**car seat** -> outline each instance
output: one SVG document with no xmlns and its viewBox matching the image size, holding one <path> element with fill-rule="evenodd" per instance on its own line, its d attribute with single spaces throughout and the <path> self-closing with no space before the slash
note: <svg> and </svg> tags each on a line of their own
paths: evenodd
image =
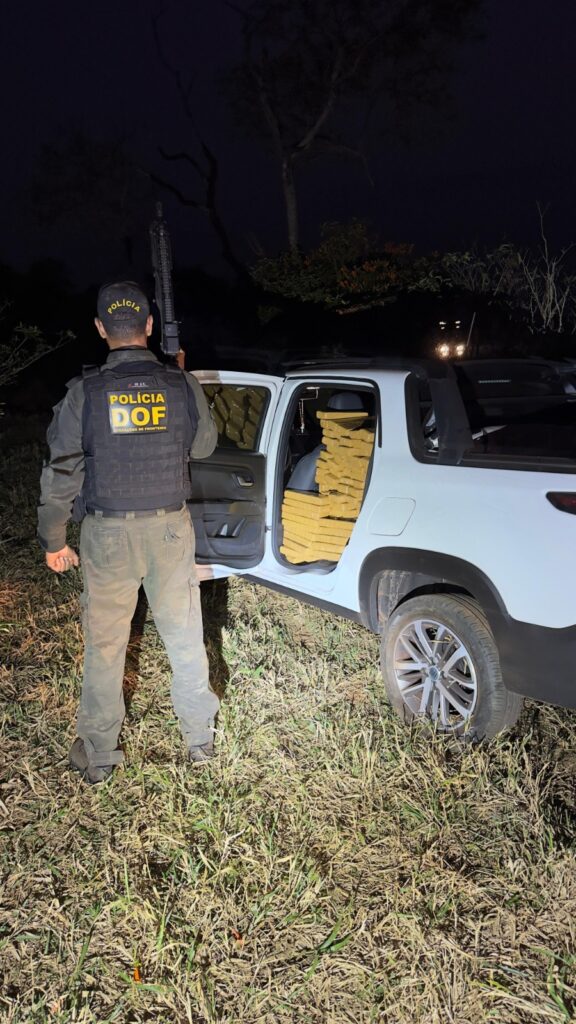
<svg viewBox="0 0 576 1024">
<path fill-rule="evenodd" d="M 315 478 L 320 453 L 325 449 L 321 443 L 300 459 L 296 465 L 287 483 L 287 489 L 301 491 L 318 492 L 319 488 Z M 327 404 L 327 410 L 332 411 L 365 411 L 365 406 L 362 397 L 354 392 L 345 391 L 333 394 Z"/>
</svg>

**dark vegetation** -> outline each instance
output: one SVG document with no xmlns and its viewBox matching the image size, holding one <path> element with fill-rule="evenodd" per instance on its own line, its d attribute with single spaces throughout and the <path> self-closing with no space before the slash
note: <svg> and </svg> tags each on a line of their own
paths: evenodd
<svg viewBox="0 0 576 1024">
<path fill-rule="evenodd" d="M 576 276 L 571 270 L 570 251 L 551 253 L 542 225 L 542 245 L 535 251 L 506 244 L 493 251 L 418 254 L 410 244 L 382 243 L 364 222 L 355 221 L 346 225 L 324 225 L 320 245 L 308 252 L 287 252 L 273 258 L 262 255 L 250 269 L 249 280 L 225 281 L 197 269 L 175 271 L 175 289 L 188 368 L 239 368 L 278 372 L 284 363 L 316 358 L 399 355 L 434 356 L 438 341 L 448 337 L 468 343 L 467 356 L 540 355 L 552 358 L 573 358 L 576 327 Z M 0 312 L 0 394 L 7 408 L 32 410 L 49 407 L 62 392 L 64 381 L 80 372 L 82 365 L 102 361 L 106 352 L 93 327 L 95 288 L 74 292 L 58 264 L 42 264 L 22 275 L 0 266 L 0 293 L 5 296 Z M 144 280 L 151 294 L 154 287 L 150 275 Z"/>
</svg>

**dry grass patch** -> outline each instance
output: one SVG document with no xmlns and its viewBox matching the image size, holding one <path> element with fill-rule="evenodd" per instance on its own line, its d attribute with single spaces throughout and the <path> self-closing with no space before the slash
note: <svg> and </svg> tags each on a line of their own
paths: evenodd
<svg viewBox="0 0 576 1024">
<path fill-rule="evenodd" d="M 531 705 L 515 734 L 480 748 L 453 748 L 420 729 L 404 730 L 385 705 L 377 669 L 378 640 L 358 627 L 237 580 L 205 591 L 206 627 L 215 685 L 224 692 L 216 762 L 200 769 L 186 764 L 169 700 L 167 662 L 150 618 L 142 614 L 129 655 L 130 707 L 124 735 L 127 763 L 105 787 L 86 788 L 66 767 L 81 672 L 77 576 L 49 577 L 31 538 L 37 451 L 31 446 L 28 481 L 21 476 L 22 458 L 5 460 L 5 469 L 26 510 L 6 525 L 19 528 L 20 545 L 8 546 L 0 589 L 12 596 L 9 614 L 2 615 L 2 749 L 0 795 L 0 962 L 0 1020 L 16 1024 L 119 1021 L 212 1024 L 344 1024 L 446 1024 L 558 1024 L 576 1019 L 576 910 L 574 753 L 576 749 L 576 715 Z"/>
</svg>

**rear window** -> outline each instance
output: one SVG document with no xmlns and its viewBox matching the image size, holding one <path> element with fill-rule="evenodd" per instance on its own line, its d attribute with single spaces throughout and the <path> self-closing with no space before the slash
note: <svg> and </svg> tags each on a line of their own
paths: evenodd
<svg viewBox="0 0 576 1024">
<path fill-rule="evenodd" d="M 531 460 L 531 468 L 551 468 L 550 463 L 556 461 L 558 469 L 576 471 L 576 364 L 524 360 L 457 362 L 453 367 L 463 404 L 470 437 L 461 462 L 511 466 L 511 460 L 526 468 L 527 461 Z M 412 449 L 416 457 L 428 460 L 438 457 L 437 412 L 429 382 L 423 378 L 411 385 L 412 410 L 409 420 Z"/>
<path fill-rule="evenodd" d="M 576 369 L 568 364 L 552 364 L 524 361 L 503 362 L 498 364 L 466 363 L 456 364 L 454 368 L 472 432 L 472 452 L 547 458 L 563 458 L 576 459 Z"/>
</svg>

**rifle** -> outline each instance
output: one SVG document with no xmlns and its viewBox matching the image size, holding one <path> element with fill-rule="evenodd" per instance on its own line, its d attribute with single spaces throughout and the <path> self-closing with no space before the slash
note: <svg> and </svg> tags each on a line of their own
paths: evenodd
<svg viewBox="0 0 576 1024">
<path fill-rule="evenodd" d="M 172 268 L 172 258 L 170 240 L 166 222 L 163 217 L 162 202 L 156 202 L 156 219 L 151 222 L 150 227 L 151 252 L 155 283 L 155 301 L 160 314 L 161 330 L 161 349 L 164 354 L 174 358 L 179 365 L 180 344 L 179 339 L 179 324 L 175 317 L 171 272 Z"/>
</svg>

